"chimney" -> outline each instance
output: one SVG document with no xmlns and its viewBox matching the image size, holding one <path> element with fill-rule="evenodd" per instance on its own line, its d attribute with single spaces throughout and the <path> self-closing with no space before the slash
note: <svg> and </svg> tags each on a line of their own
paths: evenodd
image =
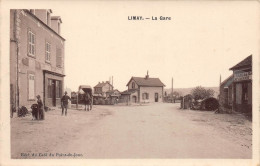
<svg viewBox="0 0 260 166">
<path fill-rule="evenodd" d="M 148 69 L 147 72 L 147 76 L 146 74 L 145 79 L 148 79 L 149 78 Z"/>
<path fill-rule="evenodd" d="M 56 32 L 59 34 L 60 34 L 60 25 L 62 22 L 62 21 L 60 17 L 61 16 L 52 16 L 51 19 L 51 28 Z"/>
</svg>

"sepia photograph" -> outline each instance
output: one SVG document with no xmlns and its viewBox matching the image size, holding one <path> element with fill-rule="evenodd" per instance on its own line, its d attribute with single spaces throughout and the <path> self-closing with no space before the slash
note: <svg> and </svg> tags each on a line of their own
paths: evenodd
<svg viewBox="0 0 260 166">
<path fill-rule="evenodd" d="M 224 159 L 227 163 L 240 164 L 244 162 L 250 165 L 259 164 L 259 65 L 259 38 L 260 32 L 259 1 L 108 1 L 40 1 L 43 3 L 28 1 L 20 2 L 13 0 L 2 2 L 6 4 L 1 13 L 6 20 L 1 28 L 1 33 L 8 31 L 1 39 L 3 51 L 1 53 L 1 69 L 3 81 L 1 99 L 1 111 L 5 112 L 0 120 L 10 127 L 2 129 L 8 136 L 6 154 L 9 158 L 8 162 L 17 161 L 30 161 L 36 159 L 56 160 L 71 159 L 75 161 L 85 159 L 94 159 L 98 161 L 106 159 L 170 159 L 201 160 Z M 5 161 L 1 150 L 1 164 L 8 165 Z"/>
</svg>

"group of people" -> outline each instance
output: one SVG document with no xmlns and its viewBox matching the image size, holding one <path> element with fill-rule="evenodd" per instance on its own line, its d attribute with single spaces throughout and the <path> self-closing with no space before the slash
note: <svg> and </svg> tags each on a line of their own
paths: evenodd
<svg viewBox="0 0 260 166">
<path fill-rule="evenodd" d="M 30 107 L 32 108 L 32 112 L 33 120 L 44 120 L 43 102 L 42 101 L 40 95 L 38 95 L 36 96 L 37 100 L 37 104 L 34 104 Z M 62 111 L 61 115 L 63 116 L 63 115 L 67 116 L 67 112 L 69 100 L 71 101 L 71 98 L 68 96 L 66 90 L 65 92 L 61 99 L 61 105 Z M 87 94 L 84 94 L 85 111 L 88 110 L 88 111 L 92 109 L 92 98 L 90 94 L 89 93 L 85 93 Z"/>
</svg>

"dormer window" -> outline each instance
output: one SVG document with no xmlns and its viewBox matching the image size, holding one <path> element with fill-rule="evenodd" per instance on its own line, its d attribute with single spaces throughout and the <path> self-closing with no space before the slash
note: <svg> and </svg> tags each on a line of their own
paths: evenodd
<svg viewBox="0 0 260 166">
<path fill-rule="evenodd" d="M 132 89 L 135 89 L 135 84 L 136 83 L 132 82 Z"/>
</svg>

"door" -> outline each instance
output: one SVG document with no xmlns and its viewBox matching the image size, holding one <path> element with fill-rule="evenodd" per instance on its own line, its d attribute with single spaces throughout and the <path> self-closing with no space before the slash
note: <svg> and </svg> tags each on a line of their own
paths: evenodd
<svg viewBox="0 0 260 166">
<path fill-rule="evenodd" d="M 132 102 L 136 103 L 137 101 L 137 97 L 136 96 L 132 96 Z"/>
<path fill-rule="evenodd" d="M 52 104 L 55 108 L 56 104 L 56 81 L 54 80 L 52 80 Z"/>
<path fill-rule="evenodd" d="M 158 93 L 155 93 L 155 102 L 158 102 Z"/>
</svg>

